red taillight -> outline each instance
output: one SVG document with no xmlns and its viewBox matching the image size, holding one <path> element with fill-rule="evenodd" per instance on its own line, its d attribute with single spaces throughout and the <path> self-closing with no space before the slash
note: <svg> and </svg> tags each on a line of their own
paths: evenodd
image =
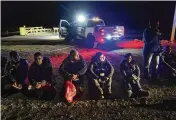
<svg viewBox="0 0 176 120">
<path fill-rule="evenodd" d="M 101 36 L 104 36 L 104 29 L 102 29 L 104 28 L 100 29 L 100 32 Z"/>
<path fill-rule="evenodd" d="M 101 35 L 104 36 L 104 33 L 102 31 Z"/>
<path fill-rule="evenodd" d="M 100 32 L 104 32 L 104 29 L 102 28 L 101 27 Z"/>
</svg>

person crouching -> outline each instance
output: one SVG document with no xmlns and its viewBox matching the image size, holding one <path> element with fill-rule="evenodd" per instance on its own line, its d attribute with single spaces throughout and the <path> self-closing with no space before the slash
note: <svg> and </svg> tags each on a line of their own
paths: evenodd
<svg viewBox="0 0 176 120">
<path fill-rule="evenodd" d="M 87 70 L 87 66 L 85 61 L 81 55 L 79 55 L 79 53 L 75 50 L 71 50 L 69 56 L 66 58 L 64 60 L 59 69 L 59 72 L 64 79 L 64 83 L 63 88 L 61 92 L 61 96 L 63 99 L 65 92 L 65 84 L 67 80 L 68 80 L 72 81 L 75 86 L 77 90 L 77 96 L 76 94 L 77 98 L 80 94 L 81 97 L 83 95 L 83 91 L 84 85 L 85 74 Z"/>
<path fill-rule="evenodd" d="M 50 94 L 54 94 L 55 93 L 51 93 L 52 92 L 50 91 L 55 92 L 55 91 L 52 85 L 52 66 L 49 58 L 47 57 L 43 57 L 43 56 L 40 52 L 36 52 L 34 55 L 34 61 L 31 65 L 29 69 L 28 76 L 28 77 L 30 84 L 28 87 L 28 90 L 35 90 L 35 92 L 38 98 L 41 99 L 45 97 L 50 97 L 49 96 Z M 44 96 L 46 95 L 44 94 L 49 91 L 50 93 L 49 95 Z M 51 90 L 53 89 L 54 91 Z"/>
<path fill-rule="evenodd" d="M 6 61 L 6 62 L 3 74 L 5 75 L 1 76 L 1 88 L 2 96 L 4 97 L 9 95 L 12 94 L 16 93 L 20 91 L 23 92 L 23 91 L 25 87 L 25 80 L 27 79 L 28 67 L 28 63 L 26 59 L 21 58 L 18 52 L 16 51 L 13 51 L 9 52 L 9 61 Z"/>
<path fill-rule="evenodd" d="M 141 85 L 140 84 L 140 69 L 138 65 L 133 58 L 132 54 L 130 53 L 129 53 L 125 55 L 124 59 L 121 63 L 120 66 L 120 70 L 122 75 L 124 79 L 125 89 L 127 93 L 127 95 L 129 98 L 132 97 L 137 97 L 148 96 L 149 94 L 149 92 L 142 89 Z"/>
<path fill-rule="evenodd" d="M 110 95 L 112 94 L 111 87 L 112 82 L 112 78 L 114 71 L 114 69 L 110 62 L 107 60 L 103 53 L 99 52 L 94 56 L 93 57 L 90 64 L 89 70 L 90 76 L 91 76 L 93 80 L 95 85 L 99 91 L 101 95 L 100 96 L 101 99 L 104 99 L 104 95 L 103 86 L 105 83 L 108 85 L 108 94 Z"/>
</svg>

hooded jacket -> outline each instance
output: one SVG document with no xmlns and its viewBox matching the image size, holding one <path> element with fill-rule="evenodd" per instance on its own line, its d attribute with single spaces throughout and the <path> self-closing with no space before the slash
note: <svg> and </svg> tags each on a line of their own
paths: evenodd
<svg viewBox="0 0 176 120">
<path fill-rule="evenodd" d="M 106 73 L 106 77 L 112 77 L 114 72 L 114 69 L 112 65 L 107 59 L 103 62 L 100 61 L 98 57 L 98 56 L 95 55 L 92 59 L 90 65 L 89 66 L 89 70 L 90 72 L 93 76 L 93 78 L 98 79 L 99 77 L 99 75 L 101 71 L 105 71 Z"/>
<path fill-rule="evenodd" d="M 133 60 L 129 63 L 125 58 L 120 64 L 120 70 L 122 75 L 125 79 L 131 77 L 132 75 L 133 74 L 134 74 L 138 77 L 140 77 L 140 69 L 136 62 Z"/>
<path fill-rule="evenodd" d="M 5 75 L 10 76 L 11 76 L 12 79 L 17 80 L 15 81 L 21 84 L 25 84 L 24 83 L 27 77 L 28 71 L 28 63 L 26 59 L 24 59 L 20 58 L 20 61 L 17 63 L 11 62 L 13 61 L 8 61 L 5 66 L 4 73 Z"/>
<path fill-rule="evenodd" d="M 151 53 L 156 53 L 160 51 L 160 44 L 159 37 L 156 33 L 156 31 L 155 31 L 150 28 L 146 28 L 144 31 L 143 36 L 144 43 L 143 54 L 144 55 Z"/>
<path fill-rule="evenodd" d="M 40 81 L 45 80 L 50 83 L 52 80 L 52 66 L 49 58 L 48 57 L 44 57 L 43 60 L 42 64 L 40 65 L 39 66 L 36 62 L 32 63 L 29 69 L 28 76 L 28 80 L 29 78 L 30 83 L 34 85 L 36 82 L 42 82 Z"/>
<path fill-rule="evenodd" d="M 71 74 L 77 74 L 81 75 L 85 74 L 87 70 L 87 66 L 85 61 L 82 56 L 80 56 L 80 60 L 76 61 L 74 60 L 73 56 L 70 55 L 66 58 L 65 58 L 59 69 L 60 71 L 64 73 L 64 75 L 69 76 Z"/>
</svg>

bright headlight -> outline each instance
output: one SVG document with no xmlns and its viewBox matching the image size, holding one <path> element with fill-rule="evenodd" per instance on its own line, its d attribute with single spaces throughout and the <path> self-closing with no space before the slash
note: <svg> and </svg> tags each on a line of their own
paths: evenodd
<svg viewBox="0 0 176 120">
<path fill-rule="evenodd" d="M 108 40 L 112 39 L 112 36 L 111 35 L 107 35 L 106 37 Z"/>
<path fill-rule="evenodd" d="M 77 20 L 80 22 L 84 22 L 86 20 L 85 16 L 80 15 L 80 17 L 79 15 Z"/>
</svg>

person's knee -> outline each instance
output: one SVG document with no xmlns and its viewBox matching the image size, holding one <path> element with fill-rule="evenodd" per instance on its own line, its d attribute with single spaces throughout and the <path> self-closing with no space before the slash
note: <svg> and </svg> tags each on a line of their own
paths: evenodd
<svg viewBox="0 0 176 120">
<path fill-rule="evenodd" d="M 80 75 L 79 78 L 80 80 L 84 80 L 86 77 L 86 75 L 84 74 L 82 75 Z"/>
<path fill-rule="evenodd" d="M 62 70 L 58 70 L 59 74 L 63 77 L 65 76 L 64 72 Z"/>
<path fill-rule="evenodd" d="M 112 83 L 112 79 L 111 77 L 108 81 L 108 87 L 111 87 Z"/>
<path fill-rule="evenodd" d="M 96 87 L 100 87 L 100 85 L 97 79 L 94 79 L 94 83 Z"/>
<path fill-rule="evenodd" d="M 144 68 L 147 69 L 149 68 L 150 64 L 148 63 L 146 64 L 144 64 Z"/>
</svg>

